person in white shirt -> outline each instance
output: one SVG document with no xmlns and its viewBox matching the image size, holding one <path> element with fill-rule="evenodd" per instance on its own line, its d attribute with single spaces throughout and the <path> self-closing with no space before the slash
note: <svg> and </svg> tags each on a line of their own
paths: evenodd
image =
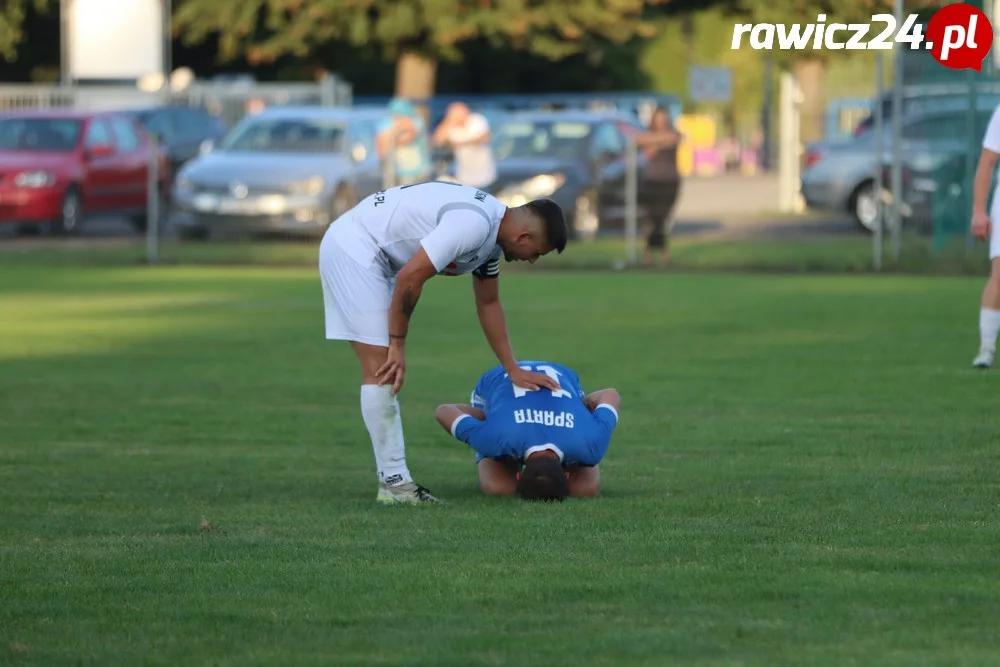
<svg viewBox="0 0 1000 667">
<path fill-rule="evenodd" d="M 1000 333 L 1000 230 L 996 223 L 1000 218 L 1000 202 L 995 194 L 988 212 L 987 203 L 997 164 L 1000 159 L 1000 106 L 998 106 L 991 118 L 984 137 L 973 186 L 973 212 L 971 224 L 971 233 L 981 241 L 989 240 L 990 250 L 991 271 L 981 297 L 979 322 L 980 334 L 980 349 L 973 361 L 973 367 L 984 369 L 991 368 L 994 362 L 997 338 Z"/>
<path fill-rule="evenodd" d="M 453 151 L 456 171 L 455 178 L 460 183 L 478 188 L 486 188 L 496 180 L 496 169 L 492 149 L 490 145 L 491 131 L 487 119 L 481 114 L 471 112 L 465 103 L 456 102 L 449 105 L 444 118 L 436 129 L 432 137 L 432 143 L 439 147 L 447 146 Z"/>
<path fill-rule="evenodd" d="M 361 399 L 362 415 L 373 444 L 379 483 L 377 501 L 384 503 L 439 503 L 426 488 L 414 482 L 407 466 L 398 397 L 405 375 L 405 344 L 409 323 L 425 282 L 435 275 L 457 276 L 472 273 L 477 314 L 488 342 L 515 384 L 532 391 L 542 387 L 559 390 L 558 383 L 549 376 L 520 368 L 509 343 L 498 287 L 500 260 L 535 262 L 540 256 L 564 250 L 568 233 L 562 209 L 550 199 L 539 199 L 511 209 L 479 189 L 449 182 L 426 182 L 386 189 L 369 196 L 330 225 L 320 245 L 319 264 L 324 300 L 326 339 L 350 341 L 360 363 L 362 376 Z"/>
</svg>

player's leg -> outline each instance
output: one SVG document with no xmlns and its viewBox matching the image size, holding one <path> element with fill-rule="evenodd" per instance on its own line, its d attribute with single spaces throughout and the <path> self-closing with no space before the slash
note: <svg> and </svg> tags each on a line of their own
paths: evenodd
<svg viewBox="0 0 1000 667">
<path fill-rule="evenodd" d="M 386 359 L 388 352 L 388 314 L 392 285 L 376 266 L 363 266 L 346 253 L 329 234 L 321 244 L 320 269 L 323 288 L 326 319 L 326 338 L 333 340 L 349 340 L 357 356 L 361 370 L 361 384 L 360 397 L 362 416 L 371 439 L 378 473 L 379 485 L 377 500 L 386 503 L 408 502 L 417 503 L 438 501 L 425 488 L 414 483 L 406 464 L 404 440 L 398 398 L 392 395 L 390 385 L 380 385 L 374 376 Z"/>
<path fill-rule="evenodd" d="M 573 466 L 568 469 L 569 475 L 568 480 L 569 494 L 572 497 L 587 498 L 593 498 L 598 496 L 600 491 L 600 473 L 599 466 Z"/>
<path fill-rule="evenodd" d="M 982 294 L 979 322 L 980 336 L 980 347 L 979 352 L 973 361 L 973 366 L 977 368 L 990 368 L 994 362 L 997 338 L 1000 333 L 1000 225 L 996 224 L 999 220 L 993 224 L 990 245 L 991 271 Z"/>
<path fill-rule="evenodd" d="M 484 495 L 493 496 L 512 496 L 516 495 L 518 464 L 515 460 L 509 458 L 501 460 L 477 457 L 477 465 L 480 489 Z"/>
</svg>

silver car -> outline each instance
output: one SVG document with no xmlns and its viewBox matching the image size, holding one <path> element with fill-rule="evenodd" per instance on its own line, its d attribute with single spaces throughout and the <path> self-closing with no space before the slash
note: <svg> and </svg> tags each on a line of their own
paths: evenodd
<svg viewBox="0 0 1000 667">
<path fill-rule="evenodd" d="M 275 232 L 299 235 L 321 235 L 331 222 L 368 195 L 382 189 L 383 177 L 375 146 L 376 128 L 387 112 L 379 107 L 326 108 L 320 107 L 278 107 L 242 119 L 216 146 L 206 146 L 203 154 L 186 164 L 177 175 L 173 188 L 174 220 L 182 237 L 206 237 L 214 232 L 243 233 Z"/>
<path fill-rule="evenodd" d="M 812 143 L 807 148 L 805 166 L 801 175 L 801 192 L 808 207 L 815 210 L 850 213 L 861 227 L 870 231 L 876 227 L 878 212 L 874 181 L 879 162 L 875 129 L 871 129 L 850 140 Z M 920 161 L 928 143 L 950 144 L 955 141 L 964 142 L 968 134 L 969 104 L 966 98 L 942 100 L 933 104 L 916 105 L 901 118 L 901 151 L 904 161 Z M 1000 98 L 986 95 L 977 98 L 977 106 L 975 135 L 981 138 L 981 131 Z M 882 165 L 892 163 L 892 140 L 890 123 L 887 117 L 883 128 Z"/>
</svg>

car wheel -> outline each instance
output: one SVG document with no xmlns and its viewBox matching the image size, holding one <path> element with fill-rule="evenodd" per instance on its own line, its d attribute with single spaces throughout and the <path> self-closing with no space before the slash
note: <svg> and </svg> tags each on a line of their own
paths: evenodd
<svg viewBox="0 0 1000 667">
<path fill-rule="evenodd" d="M 591 239 L 595 237 L 600 225 L 597 196 L 594 190 L 584 190 L 578 194 L 574 202 L 573 223 L 573 230 L 575 237 L 583 239 Z"/>
<path fill-rule="evenodd" d="M 878 201 L 873 183 L 869 181 L 860 185 L 853 193 L 851 199 L 851 211 L 857 223 L 863 228 L 870 232 L 875 231 L 878 223 L 878 218 L 879 212 Z"/>
<path fill-rule="evenodd" d="M 75 187 L 71 186 L 66 191 L 63 197 L 60 208 L 60 217 L 55 222 L 53 226 L 53 231 L 57 234 L 66 235 L 79 233 L 82 226 L 83 214 L 82 205 L 82 201 L 78 191 Z"/>
<path fill-rule="evenodd" d="M 339 186 L 331 202 L 329 214 L 331 223 L 335 221 L 345 213 L 355 206 L 358 202 L 357 198 L 353 189 L 350 185 L 344 185 Z"/>
</svg>

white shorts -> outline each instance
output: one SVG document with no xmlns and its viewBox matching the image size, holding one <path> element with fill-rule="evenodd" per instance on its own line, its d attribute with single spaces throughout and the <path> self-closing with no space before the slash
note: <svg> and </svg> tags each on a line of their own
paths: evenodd
<svg viewBox="0 0 1000 667">
<path fill-rule="evenodd" d="M 349 216 L 353 213 L 349 212 L 332 224 L 320 244 L 319 267 L 324 299 L 326 338 L 332 340 L 345 340 L 385 347 L 389 346 L 388 321 L 394 279 L 385 275 L 385 269 L 376 258 L 380 253 L 373 239 Z M 347 248 L 357 249 L 363 246 L 371 258 L 367 263 L 358 259 Z"/>
<path fill-rule="evenodd" d="M 1000 256 L 1000 214 L 1000 206 L 993 206 L 990 213 L 991 224 L 990 253 L 989 257 L 991 261 Z"/>
</svg>

